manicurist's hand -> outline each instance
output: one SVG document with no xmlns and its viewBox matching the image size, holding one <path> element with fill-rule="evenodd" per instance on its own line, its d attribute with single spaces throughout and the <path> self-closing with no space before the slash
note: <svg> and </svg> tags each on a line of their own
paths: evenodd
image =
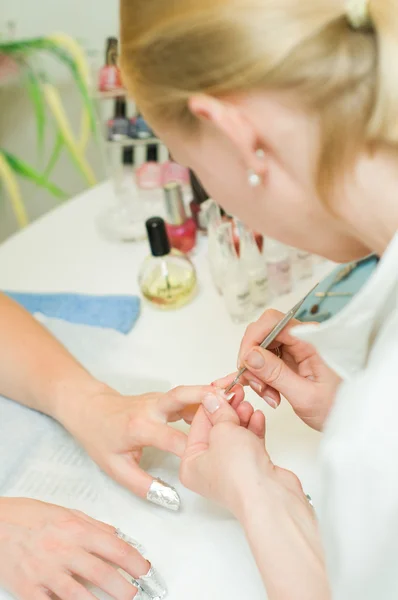
<svg viewBox="0 0 398 600">
<path fill-rule="evenodd" d="M 248 385 L 274 409 L 280 404 L 280 395 L 286 397 L 296 413 L 306 424 L 317 430 L 321 430 L 332 406 L 340 379 L 323 361 L 313 346 L 296 338 L 289 332 L 301 322 L 294 320 L 281 332 L 272 346 L 272 350 L 264 350 L 258 346 L 284 315 L 276 310 L 268 310 L 255 322 L 248 327 L 241 343 L 238 361 L 238 366 L 246 366 L 248 370 L 240 380 L 243 385 Z M 216 383 L 224 388 L 234 379 L 232 375 Z"/>
<path fill-rule="evenodd" d="M 191 421 L 204 395 L 212 391 L 212 386 L 182 387 L 176 388 L 167 393 L 152 393 L 138 396 L 126 397 L 105 386 L 93 387 L 94 391 L 88 395 L 58 404 L 55 416 L 77 440 L 101 468 L 115 480 L 142 498 L 146 498 L 169 509 L 177 510 L 179 506 L 179 498 L 177 492 L 162 482 L 154 481 L 153 477 L 141 469 L 139 465 L 144 447 L 154 447 L 181 457 L 185 451 L 187 436 L 168 424 L 183 419 Z M 241 386 L 236 386 L 234 400 L 238 407 L 245 395 Z"/>
<path fill-rule="evenodd" d="M 298 478 L 292 473 L 273 465 L 265 447 L 265 417 L 259 410 L 253 413 L 246 427 L 241 427 L 237 413 L 218 392 L 204 396 L 203 405 L 194 419 L 181 465 L 180 474 L 182 483 L 190 489 L 221 504 L 232 512 L 243 526 L 266 587 L 269 600 L 329 600 L 330 596 L 321 543 L 314 511 L 307 499 Z"/>
<path fill-rule="evenodd" d="M 0 586 L 5 588 L 19 600 L 46 600 L 54 595 L 61 600 L 95 600 L 95 596 L 84 587 L 83 583 L 91 583 L 116 600 L 131 600 L 137 595 L 138 589 L 131 581 L 148 574 L 151 566 L 136 549 L 118 537 L 114 528 L 94 520 L 81 513 L 29 499 L 13 498 L 1 498 L 0 503 Z M 117 571 L 118 567 L 130 576 L 130 582 Z M 163 586 L 163 582 L 157 579 L 152 584 Z"/>
</svg>

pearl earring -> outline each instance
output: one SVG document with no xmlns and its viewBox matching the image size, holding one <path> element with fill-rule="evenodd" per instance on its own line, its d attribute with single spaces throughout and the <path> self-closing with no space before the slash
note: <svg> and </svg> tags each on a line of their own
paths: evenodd
<svg viewBox="0 0 398 600">
<path fill-rule="evenodd" d="M 249 169 L 248 174 L 248 182 L 250 186 L 254 188 L 259 186 L 261 183 L 261 176 L 252 169 Z M 260 148 L 258 149 L 257 149 L 255 153 L 257 157 L 261 159 L 265 157 L 265 151 Z"/>
<path fill-rule="evenodd" d="M 259 186 L 261 182 L 261 178 L 260 177 L 254 170 L 250 169 L 249 168 L 248 175 L 248 182 L 250 187 L 255 188 Z"/>
</svg>

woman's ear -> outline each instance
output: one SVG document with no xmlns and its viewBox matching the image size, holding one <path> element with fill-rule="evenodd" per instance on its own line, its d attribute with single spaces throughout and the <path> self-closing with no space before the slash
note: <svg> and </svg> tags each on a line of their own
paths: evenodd
<svg viewBox="0 0 398 600">
<path fill-rule="evenodd" d="M 231 142 L 241 159 L 247 171 L 250 185 L 258 185 L 265 179 L 267 172 L 265 145 L 261 141 L 258 133 L 245 115 L 245 109 L 238 100 L 217 98 L 204 94 L 198 94 L 191 97 L 188 104 L 191 113 L 197 118 L 208 123 Z"/>
</svg>

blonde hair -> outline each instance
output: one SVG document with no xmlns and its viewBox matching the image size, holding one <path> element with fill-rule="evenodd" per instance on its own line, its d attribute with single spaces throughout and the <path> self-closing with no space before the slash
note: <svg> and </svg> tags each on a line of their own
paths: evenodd
<svg viewBox="0 0 398 600">
<path fill-rule="evenodd" d="M 320 163 L 321 181 L 331 180 L 340 166 L 365 147 L 382 144 L 398 149 L 398 0 L 369 0 L 369 11 L 373 30 L 354 30 L 347 20 L 345 0 L 121 0 L 121 65 L 126 83 L 139 102 L 143 102 L 154 117 L 165 122 L 174 122 L 192 131 L 196 123 L 188 105 L 189 98 L 196 93 L 206 93 L 217 97 L 261 89 L 290 90 L 301 107 L 319 113 L 322 138 Z"/>
</svg>

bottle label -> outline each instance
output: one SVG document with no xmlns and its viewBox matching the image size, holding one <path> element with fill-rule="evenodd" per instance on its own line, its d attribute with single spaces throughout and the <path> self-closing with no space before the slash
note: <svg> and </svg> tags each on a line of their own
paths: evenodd
<svg viewBox="0 0 398 600">
<path fill-rule="evenodd" d="M 273 263 L 268 263 L 268 272 L 269 282 L 272 289 L 274 293 L 278 295 L 288 293 L 292 291 L 292 273 L 291 262 L 287 260 L 277 262 Z"/>
<path fill-rule="evenodd" d="M 268 300 L 268 295 L 269 288 L 268 281 L 268 277 L 262 276 L 261 278 L 257 277 L 250 279 L 250 288 L 251 296 L 253 303 L 257 306 L 265 306 Z"/>
<path fill-rule="evenodd" d="M 245 287 L 226 284 L 223 289 L 223 293 L 228 310 L 231 316 L 240 320 L 244 320 L 246 317 L 249 318 L 252 306 L 251 301 L 251 296 L 249 286 Z"/>
</svg>

